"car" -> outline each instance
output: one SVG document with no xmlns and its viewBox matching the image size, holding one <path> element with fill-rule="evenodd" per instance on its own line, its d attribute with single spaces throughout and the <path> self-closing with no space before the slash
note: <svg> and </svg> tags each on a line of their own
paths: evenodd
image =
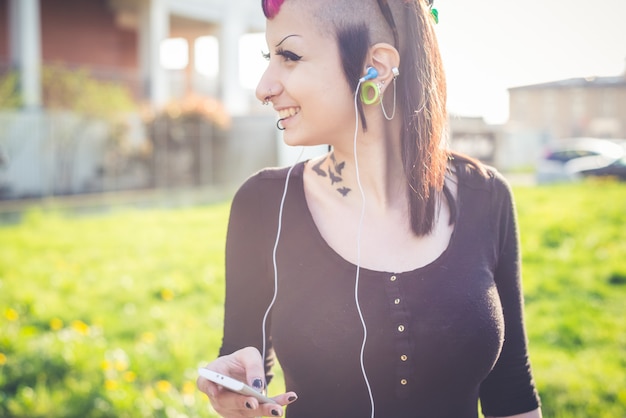
<svg viewBox="0 0 626 418">
<path fill-rule="evenodd" d="M 563 182 L 572 181 L 591 176 L 609 176 L 618 178 L 626 181 L 626 140 L 613 140 L 597 138 L 588 138 L 577 138 L 565 139 L 546 144 L 543 154 L 537 165 L 536 175 L 537 183 Z"/>
</svg>

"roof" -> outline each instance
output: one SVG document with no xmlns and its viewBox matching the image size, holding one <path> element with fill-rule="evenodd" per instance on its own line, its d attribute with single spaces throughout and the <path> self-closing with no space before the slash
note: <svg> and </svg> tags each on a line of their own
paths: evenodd
<svg viewBox="0 0 626 418">
<path fill-rule="evenodd" d="M 626 74 L 622 76 L 596 77 L 585 77 L 568 79 L 530 85 L 514 87 L 509 88 L 508 90 L 529 90 L 550 89 L 587 88 L 615 87 L 622 88 L 626 88 Z"/>
</svg>

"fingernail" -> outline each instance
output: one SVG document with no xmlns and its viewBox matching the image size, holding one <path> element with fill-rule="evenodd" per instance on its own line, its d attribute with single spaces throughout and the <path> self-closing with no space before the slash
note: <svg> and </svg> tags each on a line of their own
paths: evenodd
<svg viewBox="0 0 626 418">
<path fill-rule="evenodd" d="M 264 388 L 264 384 L 262 379 L 258 378 L 253 380 L 252 385 L 255 388 L 260 390 Z"/>
<path fill-rule="evenodd" d="M 272 409 L 271 412 L 272 415 L 275 416 L 280 416 L 280 412 L 276 410 Z"/>
<path fill-rule="evenodd" d="M 247 409 L 253 409 L 251 404 L 248 402 L 246 402 L 245 405 Z"/>
<path fill-rule="evenodd" d="M 289 397 L 288 400 L 289 402 L 293 402 L 298 399 L 297 396 L 293 395 Z"/>
</svg>

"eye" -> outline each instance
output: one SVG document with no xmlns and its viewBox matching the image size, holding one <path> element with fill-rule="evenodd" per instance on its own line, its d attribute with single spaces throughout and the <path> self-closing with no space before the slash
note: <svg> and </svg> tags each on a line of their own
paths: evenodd
<svg viewBox="0 0 626 418">
<path fill-rule="evenodd" d="M 282 56 L 283 57 L 285 61 L 299 61 L 302 57 L 290 51 L 281 49 L 276 50 L 276 55 Z"/>
<path fill-rule="evenodd" d="M 270 60 L 270 53 L 268 52 L 261 52 L 263 58 L 268 61 Z"/>
</svg>

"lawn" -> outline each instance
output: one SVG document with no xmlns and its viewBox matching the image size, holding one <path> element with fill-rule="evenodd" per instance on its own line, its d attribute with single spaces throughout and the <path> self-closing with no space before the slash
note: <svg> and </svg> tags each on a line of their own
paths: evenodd
<svg viewBox="0 0 626 418">
<path fill-rule="evenodd" d="M 32 209 L 19 224 L 0 226 L 0 417 L 213 417 L 204 396 L 195 389 L 196 367 L 215 357 L 220 342 L 223 289 L 223 250 L 229 202 L 206 206 L 164 210 L 117 210 L 106 214 L 78 217 Z M 587 182 L 575 185 L 515 188 L 522 237 L 527 321 L 533 365 L 546 417 L 626 417 L 626 184 L 607 182 Z"/>
</svg>

